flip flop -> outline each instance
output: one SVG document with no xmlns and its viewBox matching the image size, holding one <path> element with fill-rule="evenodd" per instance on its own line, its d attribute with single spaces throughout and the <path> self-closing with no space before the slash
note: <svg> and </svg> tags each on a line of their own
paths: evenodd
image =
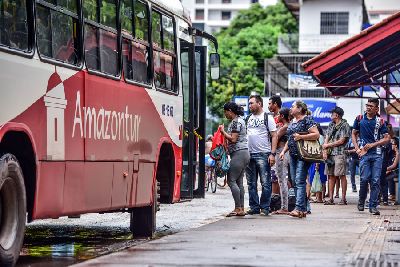
<svg viewBox="0 0 400 267">
<path fill-rule="evenodd" d="M 328 200 L 324 202 L 324 205 L 335 205 L 334 201 L 332 200 Z"/>
<path fill-rule="evenodd" d="M 347 201 L 346 200 L 342 200 L 337 204 L 340 205 L 347 205 Z"/>
</svg>

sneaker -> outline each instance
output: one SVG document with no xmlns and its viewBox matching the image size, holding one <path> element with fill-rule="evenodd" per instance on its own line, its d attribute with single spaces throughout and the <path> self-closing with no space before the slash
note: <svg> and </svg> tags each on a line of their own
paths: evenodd
<svg viewBox="0 0 400 267">
<path fill-rule="evenodd" d="M 369 211 L 372 215 L 380 215 L 380 213 L 378 209 L 376 208 L 370 208 Z"/>
<path fill-rule="evenodd" d="M 247 211 L 246 214 L 247 215 L 253 215 L 260 214 L 260 211 L 258 210 L 253 210 L 251 209 Z"/>
<path fill-rule="evenodd" d="M 261 215 L 268 216 L 269 215 L 269 211 L 268 211 L 265 209 L 261 209 Z"/>
<path fill-rule="evenodd" d="M 383 204 L 383 206 L 388 206 L 389 205 L 388 201 L 384 201 Z"/>
<path fill-rule="evenodd" d="M 361 201 L 359 201 L 357 207 L 359 211 L 364 211 L 364 203 Z"/>
</svg>

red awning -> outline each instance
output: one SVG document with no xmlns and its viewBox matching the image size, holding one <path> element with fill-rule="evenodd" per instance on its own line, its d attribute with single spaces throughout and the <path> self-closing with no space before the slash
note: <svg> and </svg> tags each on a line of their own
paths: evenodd
<svg viewBox="0 0 400 267">
<path fill-rule="evenodd" d="M 363 31 L 359 34 L 326 51 L 302 64 L 303 68 L 315 77 L 319 81 L 320 85 L 326 87 L 336 96 L 344 95 L 364 85 L 373 84 L 387 74 L 400 68 L 400 11 L 392 16 L 373 26 Z"/>
</svg>

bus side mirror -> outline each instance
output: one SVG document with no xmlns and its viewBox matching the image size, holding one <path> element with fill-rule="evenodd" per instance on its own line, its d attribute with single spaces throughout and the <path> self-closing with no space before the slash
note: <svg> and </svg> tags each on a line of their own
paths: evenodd
<svg viewBox="0 0 400 267">
<path fill-rule="evenodd" d="M 218 53 L 211 53 L 210 56 L 210 69 L 211 79 L 214 80 L 218 80 L 220 77 L 220 57 Z"/>
</svg>

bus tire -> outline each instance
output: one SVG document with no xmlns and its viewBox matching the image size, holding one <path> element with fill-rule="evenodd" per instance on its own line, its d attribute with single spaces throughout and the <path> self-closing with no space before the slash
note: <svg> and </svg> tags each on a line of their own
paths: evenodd
<svg viewBox="0 0 400 267">
<path fill-rule="evenodd" d="M 157 205 L 157 191 L 155 188 L 153 191 L 153 202 L 151 206 L 139 207 L 132 209 L 130 215 L 130 229 L 134 237 L 143 237 L 148 238 L 148 237 L 152 238 L 155 232 L 156 226 L 156 213 L 158 208 Z"/>
<path fill-rule="evenodd" d="M 0 159 L 0 240 L 0 266 L 14 266 L 19 256 L 21 248 L 22 247 L 26 224 L 26 195 L 23 175 L 22 170 L 16 158 L 11 154 L 3 154 Z"/>
</svg>

